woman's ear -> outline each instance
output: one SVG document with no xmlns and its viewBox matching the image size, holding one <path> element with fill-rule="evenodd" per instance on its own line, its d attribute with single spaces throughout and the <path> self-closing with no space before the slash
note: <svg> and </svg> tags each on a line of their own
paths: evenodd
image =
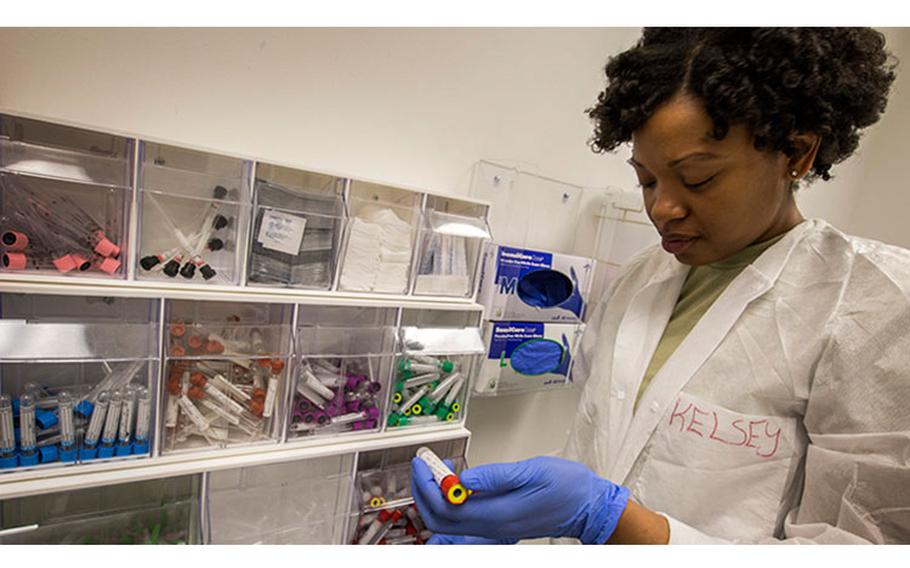
<svg viewBox="0 0 910 568">
<path fill-rule="evenodd" d="M 788 161 L 788 173 L 795 179 L 799 179 L 807 175 L 811 169 L 819 149 L 821 141 L 821 136 L 813 133 L 802 133 L 791 136 L 790 140 L 795 151 Z"/>
</svg>

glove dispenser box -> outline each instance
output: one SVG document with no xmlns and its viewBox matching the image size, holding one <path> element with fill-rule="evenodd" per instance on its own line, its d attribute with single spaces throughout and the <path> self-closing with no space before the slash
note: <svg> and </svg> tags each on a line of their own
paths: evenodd
<svg viewBox="0 0 910 568">
<path fill-rule="evenodd" d="M 0 256 L 0 272 L 122 279 L 126 277 L 126 266 L 129 211 L 132 199 L 132 169 L 134 141 L 123 137 L 7 115 L 0 115 Z"/>
<path fill-rule="evenodd" d="M 0 474 L 19 469 L 67 466 L 107 459 L 131 459 L 149 456 L 153 434 L 158 368 L 158 300 L 7 294 L 0 294 L 0 420 Z"/>
<path fill-rule="evenodd" d="M 500 321 L 574 322 L 582 321 L 588 300 L 593 264 L 593 259 L 537 250 L 490 244 L 486 247 L 482 264 L 478 300 L 485 308 L 485 318 Z"/>
<path fill-rule="evenodd" d="M 583 324 L 571 324 L 528 322 L 494 322 L 485 322 L 484 331 L 484 341 L 487 351 L 479 364 L 473 391 L 474 396 L 485 396 L 516 393 L 554 388 L 568 384 L 576 346 L 583 330 Z"/>
<path fill-rule="evenodd" d="M 142 280 L 161 280 L 184 284 L 206 284 L 239 285 L 245 251 L 251 198 L 250 177 L 252 161 L 144 141 L 140 141 L 138 182 L 140 222 L 136 277 Z"/>
</svg>

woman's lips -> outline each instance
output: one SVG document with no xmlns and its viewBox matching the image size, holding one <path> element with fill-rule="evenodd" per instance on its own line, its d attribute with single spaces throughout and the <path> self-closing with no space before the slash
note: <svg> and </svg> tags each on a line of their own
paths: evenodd
<svg viewBox="0 0 910 568">
<path fill-rule="evenodd" d="M 668 252 L 675 255 L 683 253 L 691 247 L 694 242 L 699 238 L 697 237 L 682 238 L 678 237 L 674 237 L 670 238 L 662 238 L 662 247 Z"/>
</svg>

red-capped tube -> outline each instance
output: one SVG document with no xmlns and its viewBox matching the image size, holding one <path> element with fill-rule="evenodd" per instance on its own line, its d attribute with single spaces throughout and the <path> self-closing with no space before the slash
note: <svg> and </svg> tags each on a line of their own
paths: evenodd
<svg viewBox="0 0 910 568">
<path fill-rule="evenodd" d="M 470 493 L 461 483 L 458 477 L 433 451 L 426 447 L 421 447 L 416 451 L 416 456 L 428 466 L 447 501 L 454 505 L 461 505 L 466 501 Z"/>
<path fill-rule="evenodd" d="M 29 243 L 28 237 L 23 233 L 11 230 L 3 233 L 2 236 L 2 245 L 9 251 L 17 252 L 25 250 Z"/>
</svg>

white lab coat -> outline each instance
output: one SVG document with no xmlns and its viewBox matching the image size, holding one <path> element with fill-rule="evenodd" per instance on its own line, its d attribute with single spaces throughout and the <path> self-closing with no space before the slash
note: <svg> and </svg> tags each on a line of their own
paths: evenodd
<svg viewBox="0 0 910 568">
<path fill-rule="evenodd" d="M 689 268 L 658 247 L 642 252 L 621 271 L 592 315 L 576 359 L 575 378 L 587 379 L 564 456 L 583 462 L 599 475 L 630 488 L 636 501 L 669 517 L 672 543 L 776 541 L 780 539 L 829 543 L 910 541 L 910 251 L 843 234 L 823 221 L 810 219 L 796 227 L 739 274 L 686 337 L 652 381 L 633 415 L 633 405 L 643 376 L 672 311 Z"/>
</svg>

